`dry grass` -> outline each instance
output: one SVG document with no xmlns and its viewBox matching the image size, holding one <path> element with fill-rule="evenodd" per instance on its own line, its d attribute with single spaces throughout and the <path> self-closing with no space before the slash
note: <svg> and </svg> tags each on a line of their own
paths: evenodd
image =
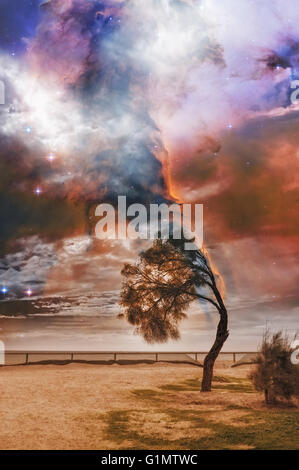
<svg viewBox="0 0 299 470">
<path fill-rule="evenodd" d="M 54 365 L 16 366 L 0 368 L 0 449 L 152 449 L 275 448 L 298 448 L 295 431 L 298 424 L 298 412 L 296 408 L 274 410 L 263 407 L 261 395 L 254 392 L 246 377 L 251 366 L 231 369 L 228 362 L 217 364 L 213 393 L 199 393 L 201 369 L 190 365 L 161 363 L 150 365 L 143 364 L 122 366 L 118 365 L 97 365 L 71 364 L 63 366 Z"/>
</svg>

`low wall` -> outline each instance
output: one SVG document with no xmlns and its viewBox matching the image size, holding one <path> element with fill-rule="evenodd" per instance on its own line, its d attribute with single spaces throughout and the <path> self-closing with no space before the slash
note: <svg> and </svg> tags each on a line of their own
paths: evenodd
<svg viewBox="0 0 299 470">
<path fill-rule="evenodd" d="M 198 364 L 202 363 L 207 352 L 184 352 L 152 352 L 130 351 L 5 351 L 5 365 L 37 364 L 40 363 L 63 363 L 76 362 L 99 363 L 107 364 L 118 363 L 135 363 L 142 362 L 146 363 L 161 362 L 177 362 Z M 230 361 L 234 363 L 241 362 L 243 358 L 255 358 L 256 352 L 221 352 L 216 360 L 226 361 Z"/>
</svg>

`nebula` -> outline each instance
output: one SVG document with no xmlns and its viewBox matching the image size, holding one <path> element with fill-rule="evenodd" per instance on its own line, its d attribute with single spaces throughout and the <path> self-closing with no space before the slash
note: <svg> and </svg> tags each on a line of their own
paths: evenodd
<svg viewBox="0 0 299 470">
<path fill-rule="evenodd" d="M 119 195 L 127 196 L 128 204 L 137 203 L 145 204 L 167 202 L 204 204 L 204 241 L 206 250 L 222 277 L 227 297 L 235 314 L 232 325 L 240 332 L 250 317 L 249 303 L 262 324 L 287 306 L 290 329 L 294 328 L 298 307 L 298 238 L 299 162 L 297 130 L 299 119 L 299 106 L 290 101 L 292 80 L 299 79 L 299 8 L 296 0 L 285 2 L 281 0 L 175 0 L 50 0 L 45 2 L 22 2 L 22 9 L 16 10 L 14 2 L 2 2 L 0 9 L 0 78 L 5 86 L 5 104 L 0 106 L 0 156 L 1 260 L 0 283 L 9 289 L 2 301 L 14 300 L 17 314 L 17 300 L 24 298 L 29 287 L 36 296 L 64 295 L 84 290 L 93 295 L 99 288 L 99 296 L 120 287 L 119 272 L 124 261 L 135 258 L 142 243 L 101 243 L 94 239 L 94 207 L 101 202 L 116 204 Z M 105 287 L 97 278 L 97 274 L 106 277 Z M 78 248 L 70 252 L 68 248 L 70 241 Z M 110 302 L 117 311 L 114 292 Z M 12 316 L 11 306 L 6 314 Z"/>
</svg>

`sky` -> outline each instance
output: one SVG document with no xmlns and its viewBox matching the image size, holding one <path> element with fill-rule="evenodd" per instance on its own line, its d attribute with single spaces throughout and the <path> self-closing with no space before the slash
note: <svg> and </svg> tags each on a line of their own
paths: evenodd
<svg viewBox="0 0 299 470">
<path fill-rule="evenodd" d="M 139 252 L 150 243 L 139 240 L 98 240 L 95 236 L 95 207 L 100 203 L 117 204 L 118 195 L 126 196 L 128 203 L 203 203 L 204 219 L 204 247 L 217 274 L 228 310 L 230 335 L 225 350 L 255 350 L 266 327 L 285 330 L 292 335 L 298 328 L 299 155 L 298 144 L 299 105 L 290 101 L 292 80 L 299 79 L 299 9 L 297 0 L 165 0 L 54 0 L 48 1 L 2 0 L 0 6 L 0 80 L 5 84 L 5 104 L 0 106 L 0 337 L 9 349 L 207 350 L 213 341 L 218 318 L 214 310 L 194 302 L 181 326 L 181 340 L 161 345 L 147 345 L 118 314 L 122 266 L 127 262 L 136 262 Z"/>
</svg>

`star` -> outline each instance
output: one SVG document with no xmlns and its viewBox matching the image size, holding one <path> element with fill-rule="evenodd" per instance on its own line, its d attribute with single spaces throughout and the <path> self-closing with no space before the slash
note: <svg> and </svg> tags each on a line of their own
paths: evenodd
<svg viewBox="0 0 299 470">
<path fill-rule="evenodd" d="M 1 290 L 2 294 L 6 294 L 8 292 L 8 288 L 4 286 L 1 288 Z"/>
<path fill-rule="evenodd" d="M 34 191 L 34 192 L 36 195 L 40 195 L 42 193 L 42 189 L 39 187 L 37 187 Z"/>
<path fill-rule="evenodd" d="M 25 131 L 28 135 L 29 134 L 32 132 L 32 128 L 30 126 L 26 126 L 28 127 L 25 127 Z"/>
<path fill-rule="evenodd" d="M 53 161 L 55 160 L 56 156 L 52 153 L 50 153 L 47 157 L 48 161 L 52 162 Z"/>
<path fill-rule="evenodd" d="M 29 289 L 31 288 L 27 289 L 25 293 L 26 293 L 26 296 L 30 297 L 33 293 L 31 289 Z"/>
</svg>

